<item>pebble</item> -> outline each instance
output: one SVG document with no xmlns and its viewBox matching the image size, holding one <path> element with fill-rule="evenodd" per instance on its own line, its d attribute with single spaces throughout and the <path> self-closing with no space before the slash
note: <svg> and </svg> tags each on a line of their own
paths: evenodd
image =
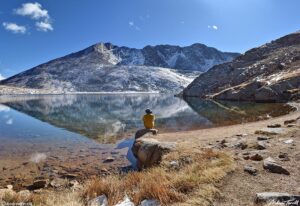
<svg viewBox="0 0 300 206">
<path fill-rule="evenodd" d="M 272 125 L 267 125 L 267 127 L 272 128 L 277 128 L 281 127 L 281 124 L 270 124 Z"/>
<path fill-rule="evenodd" d="M 256 147 L 258 150 L 263 150 L 267 148 L 267 145 L 265 141 L 258 141 Z"/>
<path fill-rule="evenodd" d="M 116 159 L 112 157 L 107 157 L 104 161 L 104 163 L 111 162 L 112 162 Z"/>
<path fill-rule="evenodd" d="M 294 142 L 294 140 L 293 139 L 290 139 L 283 141 L 283 143 L 288 144 L 290 144 Z"/>
<path fill-rule="evenodd" d="M 269 138 L 271 137 L 264 136 L 261 136 L 257 137 L 258 142 L 259 141 L 263 141 L 271 139 Z"/>
<path fill-rule="evenodd" d="M 250 165 L 245 165 L 244 167 L 244 171 L 245 171 L 254 176 L 257 174 L 257 169 L 254 167 Z"/>
<path fill-rule="evenodd" d="M 287 153 L 280 153 L 278 157 L 278 159 L 279 157 L 281 161 L 289 161 L 290 160 Z"/>
<path fill-rule="evenodd" d="M 263 160 L 263 159 L 262 155 L 261 155 L 257 153 L 253 154 L 250 156 L 251 161 L 252 160 L 255 161 L 259 161 Z"/>
</svg>

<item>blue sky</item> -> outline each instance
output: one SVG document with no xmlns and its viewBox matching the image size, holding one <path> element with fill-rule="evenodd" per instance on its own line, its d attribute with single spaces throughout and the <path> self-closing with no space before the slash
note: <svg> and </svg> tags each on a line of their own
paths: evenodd
<svg viewBox="0 0 300 206">
<path fill-rule="evenodd" d="M 146 45 L 167 44 L 186 46 L 197 42 L 212 46 L 223 51 L 243 52 L 284 35 L 300 29 L 300 0 L 294 0 L 83 0 L 0 0 L 0 75 L 7 77 L 53 59 L 85 48 L 97 42 L 111 42 L 118 45 L 141 48 Z"/>
</svg>

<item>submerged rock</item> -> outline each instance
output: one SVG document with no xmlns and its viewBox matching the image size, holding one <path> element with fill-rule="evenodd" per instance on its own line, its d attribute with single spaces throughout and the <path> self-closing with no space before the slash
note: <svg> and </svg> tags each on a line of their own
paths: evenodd
<svg viewBox="0 0 300 206">
<path fill-rule="evenodd" d="M 153 166 L 153 165 L 157 164 L 161 161 L 163 154 L 164 154 L 171 151 L 171 150 L 175 148 L 175 143 L 172 143 L 160 142 L 154 139 L 146 138 L 141 138 L 136 140 L 132 148 L 132 151 L 138 161 L 138 168 L 140 169 Z"/>
</svg>

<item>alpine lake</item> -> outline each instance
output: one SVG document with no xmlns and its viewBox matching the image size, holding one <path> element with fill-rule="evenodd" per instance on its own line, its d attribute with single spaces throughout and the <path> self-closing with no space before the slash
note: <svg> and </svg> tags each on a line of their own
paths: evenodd
<svg viewBox="0 0 300 206">
<path fill-rule="evenodd" d="M 143 128 L 142 117 L 146 108 L 151 108 L 156 116 L 156 127 L 160 133 L 184 131 L 230 125 L 239 124 L 266 119 L 290 113 L 294 108 L 287 104 L 262 103 L 217 102 L 210 100 L 202 100 L 198 98 L 189 98 L 184 100 L 171 95 L 157 94 L 82 94 L 80 95 L 28 95 L 0 96 L 0 186 L 4 187 L 8 184 L 14 184 L 15 189 L 24 187 L 38 177 L 44 177 L 49 178 L 73 176 L 82 179 L 101 174 L 105 175 L 113 171 L 126 171 L 133 168 L 135 164 L 135 159 L 130 150 L 135 132 L 139 129 Z"/>
</svg>

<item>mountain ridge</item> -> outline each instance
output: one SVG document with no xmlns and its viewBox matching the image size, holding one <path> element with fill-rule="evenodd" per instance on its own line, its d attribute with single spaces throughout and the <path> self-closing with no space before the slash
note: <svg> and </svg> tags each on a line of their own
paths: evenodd
<svg viewBox="0 0 300 206">
<path fill-rule="evenodd" d="M 295 99 L 299 99 L 300 95 L 300 32 L 298 31 L 258 47 L 249 50 L 242 55 L 233 60 L 233 61 L 214 66 L 207 72 L 198 77 L 188 86 L 183 90 L 182 95 L 186 97 L 191 96 L 203 98 L 212 98 L 222 100 L 247 101 L 268 102 L 274 102 L 289 101 Z M 217 82 L 213 81 L 218 78 Z"/>
<path fill-rule="evenodd" d="M 124 75 L 123 78 L 133 87 L 127 87 L 132 91 L 145 92 L 154 90 L 150 86 L 161 92 L 177 92 L 193 80 L 192 76 L 185 73 L 195 72 L 198 74 L 210 68 L 211 66 L 231 60 L 239 55 L 238 53 L 225 53 L 199 43 L 184 47 L 167 45 L 146 46 L 142 49 L 131 48 L 123 46 L 121 47 L 108 43 L 98 43 L 82 50 L 54 59 L 13 76 L 0 82 L 1 85 L 24 87 L 36 89 L 43 89 L 56 90 L 67 92 L 115 92 L 126 91 L 121 86 L 127 86 L 120 76 L 116 75 L 118 71 Z M 148 77 L 153 80 L 154 84 L 147 80 Z M 111 90 L 116 85 L 118 90 Z M 106 71 L 106 73 L 100 72 L 101 69 Z M 161 76 L 155 74 L 156 70 Z M 87 91 L 83 88 L 91 89 Z"/>
</svg>

